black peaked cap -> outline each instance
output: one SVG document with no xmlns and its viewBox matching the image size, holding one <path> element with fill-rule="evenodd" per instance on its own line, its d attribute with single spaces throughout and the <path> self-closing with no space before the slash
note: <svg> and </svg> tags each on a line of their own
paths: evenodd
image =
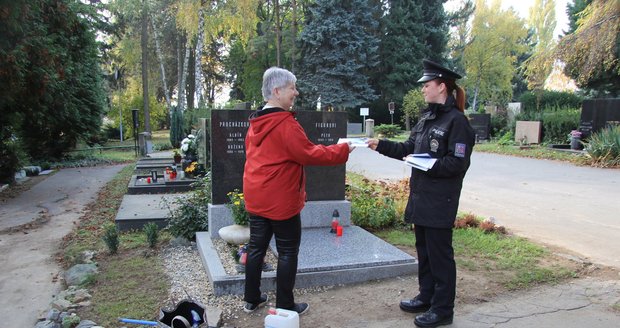
<svg viewBox="0 0 620 328">
<path fill-rule="evenodd" d="M 423 72 L 423 76 L 416 82 L 421 83 L 433 80 L 439 78 L 456 80 L 462 78 L 461 75 L 438 64 L 429 60 L 424 59 L 423 62 L 424 69 Z"/>
</svg>

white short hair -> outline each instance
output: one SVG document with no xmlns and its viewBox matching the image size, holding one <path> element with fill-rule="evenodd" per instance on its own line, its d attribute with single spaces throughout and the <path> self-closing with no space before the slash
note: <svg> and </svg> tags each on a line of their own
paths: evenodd
<svg viewBox="0 0 620 328">
<path fill-rule="evenodd" d="M 272 90 L 275 88 L 281 88 L 296 82 L 296 78 L 294 74 L 287 70 L 277 67 L 271 67 L 265 71 L 263 76 L 262 93 L 264 100 L 266 101 L 270 100 L 272 96 Z"/>
</svg>

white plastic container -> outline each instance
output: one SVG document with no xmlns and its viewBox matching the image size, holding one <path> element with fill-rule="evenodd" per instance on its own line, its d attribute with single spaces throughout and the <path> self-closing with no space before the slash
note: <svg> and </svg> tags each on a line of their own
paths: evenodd
<svg viewBox="0 0 620 328">
<path fill-rule="evenodd" d="M 269 314 L 265 317 L 264 324 L 264 328 L 299 328 L 299 316 L 297 312 L 283 309 L 274 308 L 269 309 Z"/>
</svg>

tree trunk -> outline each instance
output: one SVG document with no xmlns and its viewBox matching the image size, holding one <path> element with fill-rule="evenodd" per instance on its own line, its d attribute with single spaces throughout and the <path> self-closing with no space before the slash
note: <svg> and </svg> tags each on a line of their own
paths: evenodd
<svg viewBox="0 0 620 328">
<path fill-rule="evenodd" d="M 195 62 L 195 53 L 194 49 L 190 48 L 190 53 L 187 71 L 185 81 L 186 79 L 186 92 L 185 96 L 186 102 L 186 108 L 191 109 L 196 108 L 194 99 L 195 91 L 195 76 L 194 72 Z"/>
<path fill-rule="evenodd" d="M 151 134 L 150 119 L 149 101 L 148 86 L 148 14 L 148 10 L 146 5 L 146 1 L 143 1 L 142 16 L 142 26 L 141 41 L 142 63 L 142 82 L 143 90 L 144 124 L 144 129 L 147 133 Z"/>
<path fill-rule="evenodd" d="M 151 16 L 151 23 L 153 30 L 154 38 L 155 40 L 156 50 L 160 66 L 161 75 L 165 97 L 169 114 L 170 115 L 172 114 L 171 109 L 171 103 L 169 91 L 167 85 L 164 64 L 163 56 L 160 45 L 159 40 L 159 33 L 154 21 L 154 17 Z"/>
<path fill-rule="evenodd" d="M 411 129 L 409 114 L 405 113 L 405 121 L 406 131 L 410 131 Z"/>
<path fill-rule="evenodd" d="M 474 96 L 472 104 L 472 108 L 474 112 L 477 112 L 477 107 L 476 109 L 477 101 L 477 97 L 479 92 L 480 80 L 478 77 L 474 91 Z"/>
<path fill-rule="evenodd" d="M 292 36 L 291 57 L 291 72 L 295 74 L 296 49 L 296 45 L 297 27 L 297 4 L 296 0 L 292 0 Z"/>
<path fill-rule="evenodd" d="M 202 69 L 201 64 L 202 53 L 204 41 L 204 11 L 203 6 L 206 2 L 203 0 L 201 0 L 201 7 L 198 14 L 199 19 L 198 20 L 198 30 L 196 46 L 195 55 L 195 63 L 194 67 L 195 75 L 195 97 L 194 97 L 198 107 L 204 106 L 204 101 L 202 93 L 203 85 Z"/>
<path fill-rule="evenodd" d="M 276 48 L 276 65 L 277 67 L 281 67 L 280 54 L 281 45 L 280 26 L 280 13 L 279 0 L 275 0 L 274 2 L 275 8 L 275 24 Z"/>
<path fill-rule="evenodd" d="M 181 72 L 181 78 L 179 83 L 178 96 L 179 94 L 178 101 L 178 108 L 183 111 L 185 110 L 185 95 L 186 87 L 185 89 L 187 75 L 189 58 L 191 47 L 189 40 L 186 40 L 185 54 L 182 71 Z"/>
</svg>

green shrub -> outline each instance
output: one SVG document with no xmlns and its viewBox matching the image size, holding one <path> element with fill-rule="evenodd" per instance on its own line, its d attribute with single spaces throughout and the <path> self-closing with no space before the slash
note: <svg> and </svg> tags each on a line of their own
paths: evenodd
<svg viewBox="0 0 620 328">
<path fill-rule="evenodd" d="M 79 316 L 75 315 L 70 315 L 62 318 L 62 328 L 71 328 L 75 327 L 79 324 L 81 320 Z"/>
<path fill-rule="evenodd" d="M 508 125 L 508 119 L 506 111 L 501 111 L 494 115 L 491 115 L 490 126 L 490 137 L 496 137 L 503 136 L 510 128 Z"/>
<path fill-rule="evenodd" d="M 580 123 L 581 109 L 562 109 L 558 108 L 556 109 L 548 109 L 544 111 L 542 120 L 543 126 L 543 141 L 546 143 L 555 143 L 564 144 L 568 142 L 569 138 L 568 136 L 572 130 L 576 130 L 579 126 Z"/>
<path fill-rule="evenodd" d="M 153 150 L 156 151 L 162 151 L 169 150 L 173 148 L 171 144 L 166 142 L 161 142 L 163 143 L 155 143 L 153 146 Z"/>
<path fill-rule="evenodd" d="M 168 207 L 170 211 L 169 219 L 167 228 L 172 235 L 176 237 L 183 237 L 189 240 L 194 240 L 196 231 L 204 231 L 208 230 L 208 204 L 211 203 L 211 182 L 210 175 L 208 172 L 204 177 L 200 179 L 192 185 L 195 189 L 188 193 L 186 197 L 181 197 L 173 202 L 179 205 L 176 209 L 172 210 L 168 203 L 165 203 Z"/>
<path fill-rule="evenodd" d="M 103 126 L 103 130 L 102 132 L 108 140 L 109 139 L 120 139 L 120 131 L 119 127 L 116 127 L 111 124 L 106 124 Z"/>
<path fill-rule="evenodd" d="M 573 130 L 578 128 L 580 121 L 581 110 L 577 108 L 572 108 L 550 107 L 541 112 L 526 111 L 516 116 L 516 120 L 527 121 L 541 121 L 542 123 L 543 142 L 548 143 L 557 143 L 564 144 L 568 142 L 568 134 Z"/>
<path fill-rule="evenodd" d="M 351 219 L 352 223 L 366 229 L 374 230 L 394 226 L 397 220 L 396 207 L 394 199 L 385 193 L 382 188 L 367 180 L 358 186 L 350 186 L 349 190 L 349 194 L 351 201 Z"/>
<path fill-rule="evenodd" d="M 514 135 L 513 131 L 507 131 L 507 132 L 503 134 L 500 138 L 497 143 L 500 145 L 513 145 L 514 143 Z"/>
<path fill-rule="evenodd" d="M 148 222 L 150 223 L 145 224 L 143 228 L 143 230 L 145 234 L 150 248 L 154 248 L 157 244 L 159 235 L 159 229 L 156 223 L 152 222 Z"/>
<path fill-rule="evenodd" d="M 591 135 L 588 142 L 586 144 L 585 149 L 590 157 L 591 157 L 595 165 L 597 165 L 605 167 L 616 166 L 620 165 L 620 126 L 615 126 L 604 129 Z"/>
<path fill-rule="evenodd" d="M 9 136 L 6 139 L 0 140 L 0 183 L 13 183 L 15 179 L 15 173 L 25 162 L 26 156 L 18 139 Z"/>
<path fill-rule="evenodd" d="M 398 125 L 390 124 L 383 124 L 375 127 L 374 128 L 374 132 L 377 134 L 381 134 L 385 137 L 387 138 L 391 138 L 399 134 L 401 130 L 399 126 Z"/>
<path fill-rule="evenodd" d="M 172 147 L 177 148 L 180 146 L 181 142 L 186 135 L 184 125 L 183 111 L 177 110 L 176 106 L 172 108 L 170 128 L 170 142 Z"/>
<path fill-rule="evenodd" d="M 518 99 L 522 103 L 522 107 L 526 112 L 535 111 L 543 111 L 552 108 L 581 108 L 583 100 L 583 97 L 573 93 L 553 91 L 543 91 L 538 95 L 533 92 L 526 92 Z"/>
<path fill-rule="evenodd" d="M 104 230 L 103 239 L 111 255 L 112 254 L 116 254 L 118 250 L 119 243 L 119 239 L 118 232 L 116 225 L 112 223 L 105 225 Z"/>
</svg>

